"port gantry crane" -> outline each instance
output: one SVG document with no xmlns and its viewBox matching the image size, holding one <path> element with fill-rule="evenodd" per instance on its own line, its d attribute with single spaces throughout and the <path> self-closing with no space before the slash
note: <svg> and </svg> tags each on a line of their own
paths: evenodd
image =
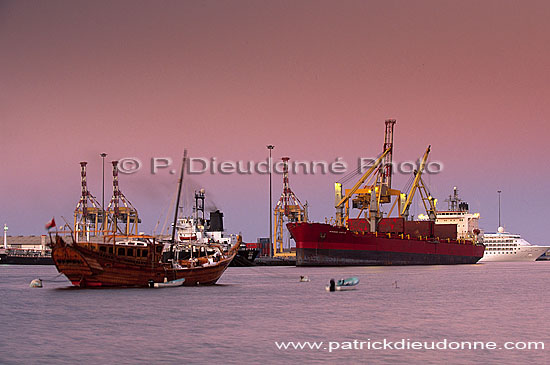
<svg viewBox="0 0 550 365">
<path fill-rule="evenodd" d="M 283 167 L 283 191 L 279 200 L 274 210 L 274 221 L 275 219 L 274 233 L 273 252 L 274 256 L 294 256 L 296 253 L 286 252 L 283 251 L 284 225 L 284 221 L 293 222 L 308 222 L 307 203 L 303 205 L 291 189 L 289 185 L 288 172 L 288 157 L 282 157 Z"/>
<path fill-rule="evenodd" d="M 357 219 L 364 213 L 364 217 L 368 219 L 370 232 L 375 232 L 379 221 L 382 217 L 381 204 L 391 203 L 392 197 L 395 197 L 393 204 L 387 216 L 391 215 L 397 204 L 399 217 L 409 218 L 409 209 L 417 189 L 418 190 L 430 219 L 435 220 L 436 211 L 435 206 L 435 201 L 430 194 L 421 177 L 426 165 L 430 147 L 428 147 L 423 157 L 418 170 L 414 172 L 415 178 L 408 195 L 398 190 L 391 188 L 392 172 L 393 131 L 396 120 L 390 118 L 384 122 L 386 126 L 383 153 L 372 163 L 368 169 L 351 189 L 346 189 L 343 195 L 342 182 L 335 183 L 336 226 L 348 226 L 350 205 L 349 201 L 352 200 L 352 208 L 360 209 Z"/>
<path fill-rule="evenodd" d="M 119 189 L 118 180 L 118 161 L 112 161 L 113 169 L 113 195 L 109 204 L 104 213 L 101 205 L 92 194 L 88 191 L 86 168 L 88 162 L 80 162 L 81 168 L 81 195 L 74 212 L 74 234 L 76 242 L 88 241 L 93 237 L 102 235 L 108 240 L 116 234 L 127 235 L 137 235 L 139 219 L 137 210 L 134 207 Z"/>
<path fill-rule="evenodd" d="M 77 242 L 88 240 L 92 236 L 96 236 L 101 233 L 103 225 L 103 217 L 101 205 L 91 193 L 88 189 L 86 170 L 87 162 L 80 162 L 81 168 L 81 195 L 74 211 L 74 237 Z"/>
<path fill-rule="evenodd" d="M 107 221 L 109 225 L 107 232 L 113 234 L 113 238 L 117 233 L 128 236 L 138 234 L 138 223 L 140 223 L 137 210 L 125 196 L 119 188 L 118 173 L 118 161 L 112 161 L 113 185 L 113 194 L 106 211 L 108 217 Z"/>
</svg>

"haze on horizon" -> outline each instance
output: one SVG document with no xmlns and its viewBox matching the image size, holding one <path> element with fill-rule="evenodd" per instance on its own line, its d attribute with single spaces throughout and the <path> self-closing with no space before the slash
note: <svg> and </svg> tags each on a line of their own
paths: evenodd
<svg viewBox="0 0 550 365">
<path fill-rule="evenodd" d="M 443 162 L 443 171 L 426 179 L 441 208 L 455 185 L 472 210 L 481 214 L 481 226 L 489 232 L 497 229 L 498 190 L 502 190 L 502 219 L 507 229 L 538 245 L 550 243 L 545 232 L 549 199 L 547 191 L 549 142 L 550 91 L 550 3 L 546 1 L 419 1 L 276 1 L 188 1 L 0 2 L 0 80 L 1 140 L 0 223 L 8 223 L 10 235 L 42 234 L 45 223 L 53 216 L 70 218 L 80 195 L 79 161 L 88 161 L 88 182 L 92 194 L 101 199 L 101 152 L 107 152 L 106 201 L 110 196 L 110 160 L 132 157 L 148 162 L 154 157 L 171 157 L 177 171 L 185 147 L 192 156 L 237 161 L 263 161 L 267 156 L 266 144 L 274 144 L 273 159 L 289 156 L 293 160 L 324 160 L 330 162 L 339 157 L 353 165 L 358 157 L 376 157 L 382 150 L 385 118 L 396 118 L 394 161 L 416 161 L 431 144 L 431 160 Z M 210 206 L 223 210 L 228 232 L 242 232 L 246 242 L 269 236 L 268 183 L 267 175 L 204 174 L 187 177 L 185 207 L 189 207 L 193 189 L 205 187 Z M 120 176 L 120 188 L 140 212 L 145 233 L 165 219 L 176 188 L 177 175 L 166 169 L 151 175 L 148 164 L 136 174 Z M 321 221 L 334 215 L 333 183 L 341 176 L 291 174 L 290 185 L 301 200 L 309 203 L 311 219 Z M 282 191 L 281 175 L 273 175 L 273 206 Z M 402 188 L 410 176 L 396 175 L 393 186 Z"/>
</svg>

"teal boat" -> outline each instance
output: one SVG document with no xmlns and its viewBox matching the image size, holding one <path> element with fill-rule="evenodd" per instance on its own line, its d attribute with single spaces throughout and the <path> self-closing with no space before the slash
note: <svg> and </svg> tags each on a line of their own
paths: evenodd
<svg viewBox="0 0 550 365">
<path fill-rule="evenodd" d="M 359 282 L 359 278 L 355 277 L 351 277 L 346 279 L 341 279 L 336 282 L 336 286 L 354 286 L 358 284 Z"/>
<path fill-rule="evenodd" d="M 353 290 L 357 289 L 355 287 L 359 282 L 359 278 L 355 277 L 351 277 L 346 279 L 342 278 L 336 282 L 332 279 L 330 280 L 330 284 L 324 288 L 328 291 L 336 291 Z"/>
</svg>

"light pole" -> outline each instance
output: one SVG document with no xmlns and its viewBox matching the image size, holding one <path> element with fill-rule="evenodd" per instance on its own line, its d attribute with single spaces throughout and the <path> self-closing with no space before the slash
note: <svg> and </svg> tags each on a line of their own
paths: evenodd
<svg viewBox="0 0 550 365">
<path fill-rule="evenodd" d="M 102 158 L 102 227 L 103 232 L 105 232 L 105 223 L 106 218 L 104 206 L 104 184 L 105 164 L 105 157 L 108 155 L 105 153 L 101 153 L 100 155 Z"/>
<path fill-rule="evenodd" d="M 273 236 L 272 225 L 272 218 L 273 220 L 272 211 L 272 150 L 273 150 L 275 146 L 271 145 L 267 145 L 267 147 L 269 151 L 269 206 L 270 230 L 269 232 L 270 236 L 269 247 L 270 247 L 269 254 L 271 258 L 274 254 L 273 249 L 273 244 L 272 240 Z"/>
<path fill-rule="evenodd" d="M 501 225 L 501 192 L 503 191 L 499 190 L 497 191 L 498 195 L 498 226 L 500 229 Z"/>
<path fill-rule="evenodd" d="M 4 249 L 7 249 L 8 248 L 7 243 L 7 234 L 8 228 L 7 224 L 4 224 L 4 230 L 3 243 Z"/>
</svg>

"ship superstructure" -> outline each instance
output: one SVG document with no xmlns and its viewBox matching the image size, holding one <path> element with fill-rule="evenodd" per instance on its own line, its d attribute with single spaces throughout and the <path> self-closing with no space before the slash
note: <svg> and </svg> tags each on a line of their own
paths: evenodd
<svg viewBox="0 0 550 365">
<path fill-rule="evenodd" d="M 465 239 L 472 240 L 476 238 L 480 233 L 479 225 L 480 213 L 470 213 L 468 203 L 459 198 L 457 187 L 453 187 L 453 193 L 446 201 L 448 202 L 448 209 L 445 211 L 437 211 L 435 223 L 438 224 L 449 224 L 456 225 L 457 229 L 457 239 Z"/>
<path fill-rule="evenodd" d="M 224 227 L 224 214 L 219 210 L 209 212 L 209 219 L 206 219 L 204 205 L 205 207 L 205 189 L 200 189 L 199 191 L 195 191 L 193 212 L 191 216 L 187 217 L 178 218 L 176 222 L 175 242 L 181 250 L 188 252 L 188 256 L 193 255 L 190 251 L 194 245 L 199 244 L 203 245 L 216 244 L 226 251 L 238 243 L 239 236 L 236 234 L 226 234 Z M 242 242 L 233 261 L 231 262 L 230 266 L 252 266 L 256 258 L 259 253 L 259 249 L 248 243 Z M 171 245 L 167 244 L 164 251 L 169 251 Z"/>
</svg>

